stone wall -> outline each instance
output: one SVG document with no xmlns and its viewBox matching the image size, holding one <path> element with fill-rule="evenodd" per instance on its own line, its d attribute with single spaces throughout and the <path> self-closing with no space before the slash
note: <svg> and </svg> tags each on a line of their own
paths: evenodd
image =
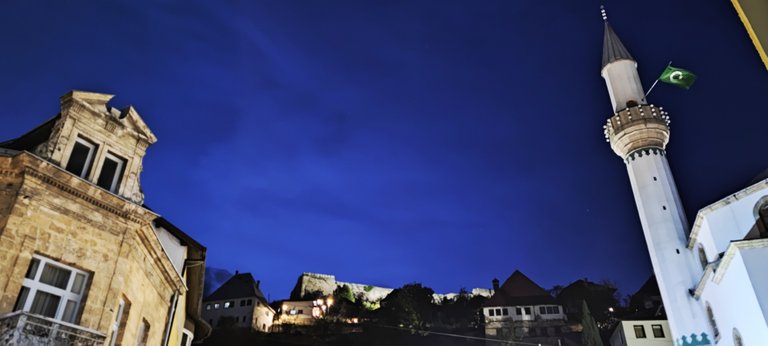
<svg viewBox="0 0 768 346">
<path fill-rule="evenodd" d="M 110 339 L 110 325 L 115 319 L 119 298 L 124 297 L 130 304 L 122 343 L 134 344 L 142 320 L 149 322 L 148 344 L 161 344 L 171 296 L 174 292 L 186 290 L 183 282 L 163 253 L 161 246 L 151 227 L 151 222 L 157 215 L 75 176 L 52 164 L 26 152 L 10 157 L 0 156 L 0 258 L 0 315 L 12 311 L 33 253 L 85 271 L 90 274 L 78 324 L 105 334 Z"/>
<path fill-rule="evenodd" d="M 392 288 L 388 288 L 356 283 L 337 281 L 334 275 L 313 273 L 303 273 L 299 278 L 296 286 L 290 298 L 296 300 L 307 294 L 320 291 L 323 295 L 331 295 L 336 288 L 347 285 L 355 296 L 362 296 L 364 301 L 371 302 L 379 302 L 394 290 Z M 491 290 L 482 288 L 475 288 L 470 291 L 471 296 L 482 296 L 489 297 L 493 294 Z M 445 299 L 454 300 L 458 295 L 458 293 L 436 294 L 434 296 L 434 301 L 439 302 Z"/>
</svg>

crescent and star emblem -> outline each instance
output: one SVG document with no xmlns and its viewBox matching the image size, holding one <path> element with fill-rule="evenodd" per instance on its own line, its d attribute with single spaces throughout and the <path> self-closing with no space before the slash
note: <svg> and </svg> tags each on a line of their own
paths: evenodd
<svg viewBox="0 0 768 346">
<path fill-rule="evenodd" d="M 670 79 L 673 80 L 682 80 L 683 78 L 683 73 L 679 71 L 675 71 L 670 74 Z"/>
</svg>

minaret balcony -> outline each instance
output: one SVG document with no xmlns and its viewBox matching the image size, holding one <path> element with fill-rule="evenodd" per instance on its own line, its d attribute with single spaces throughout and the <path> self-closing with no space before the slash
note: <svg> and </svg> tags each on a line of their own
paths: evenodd
<svg viewBox="0 0 768 346">
<path fill-rule="evenodd" d="M 657 107 L 653 105 L 643 104 L 628 107 L 618 111 L 608 118 L 604 127 L 604 134 L 607 142 L 610 142 L 612 148 L 623 160 L 631 153 L 640 149 L 654 148 L 663 150 L 668 142 L 669 138 L 669 118 L 668 113 L 664 111 L 662 107 Z"/>
</svg>

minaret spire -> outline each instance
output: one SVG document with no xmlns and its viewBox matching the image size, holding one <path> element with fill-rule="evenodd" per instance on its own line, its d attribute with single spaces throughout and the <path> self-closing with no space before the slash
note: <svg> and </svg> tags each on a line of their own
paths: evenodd
<svg viewBox="0 0 768 346">
<path fill-rule="evenodd" d="M 604 32 L 602 56 L 601 75 L 605 79 L 613 107 L 614 111 L 619 111 L 633 105 L 642 104 L 646 104 L 645 95 L 637 70 L 637 63 L 617 35 L 608 21 L 606 12 L 604 6 L 601 6 L 601 13 L 604 23 Z"/>
</svg>

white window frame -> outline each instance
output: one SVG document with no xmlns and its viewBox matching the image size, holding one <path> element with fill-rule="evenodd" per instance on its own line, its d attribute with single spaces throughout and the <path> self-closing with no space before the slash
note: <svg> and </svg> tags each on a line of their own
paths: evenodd
<svg viewBox="0 0 768 346">
<path fill-rule="evenodd" d="M 111 327 L 112 333 L 110 342 L 110 346 L 115 346 L 119 335 L 120 326 L 122 322 L 125 307 L 126 303 L 122 296 L 119 300 L 117 312 L 115 319 Z"/>
<path fill-rule="evenodd" d="M 79 174 L 80 178 L 87 179 L 87 175 L 90 173 L 90 169 L 94 159 L 96 152 L 96 145 L 92 143 L 87 140 L 77 136 L 75 142 L 86 146 L 89 150 L 83 169 L 80 175 Z M 71 159 L 72 152 L 73 152 L 75 147 L 73 144 L 68 161 L 67 165 Z"/>
<path fill-rule="evenodd" d="M 89 274 L 86 272 L 39 255 L 32 255 L 32 259 L 39 261 L 37 269 L 32 278 L 34 279 L 24 278 L 22 286 L 27 287 L 29 290 L 24 305 L 20 310 L 29 312 L 35 297 L 40 291 L 60 297 L 59 303 L 54 319 L 64 321 L 63 316 L 66 304 L 70 300 L 75 302 L 75 314 L 79 311 L 88 286 Z M 58 267 L 72 272 L 65 288 L 63 289 L 40 282 L 44 267 L 49 264 L 53 266 Z M 77 294 L 71 291 L 77 274 L 81 274 L 85 277 L 83 281 L 80 294 Z M 74 323 L 75 321 L 70 321 L 70 323 Z"/>
<path fill-rule="evenodd" d="M 117 156 L 106 150 L 104 161 L 105 162 L 107 158 L 118 163 L 116 170 L 111 183 L 110 182 L 110 187 L 108 190 L 111 192 L 116 193 L 119 186 L 117 186 L 118 181 L 120 181 L 121 176 L 123 173 L 123 169 L 126 164 L 126 160 Z M 99 171 L 99 177 L 103 172 L 103 162 L 100 173 Z M 98 183 L 98 176 L 96 180 Z"/>
<path fill-rule="evenodd" d="M 181 333 L 187 335 L 187 343 L 185 344 L 179 345 L 182 346 L 191 346 L 192 342 L 194 338 L 194 334 L 190 331 L 186 329 L 183 329 Z"/>
</svg>

